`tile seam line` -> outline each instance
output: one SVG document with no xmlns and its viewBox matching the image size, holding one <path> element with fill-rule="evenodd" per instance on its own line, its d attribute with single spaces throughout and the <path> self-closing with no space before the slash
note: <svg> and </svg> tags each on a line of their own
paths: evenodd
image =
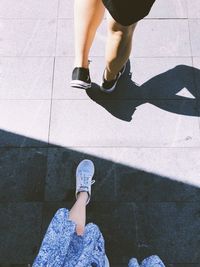
<svg viewBox="0 0 200 267">
<path fill-rule="evenodd" d="M 53 99 L 54 84 L 55 74 L 55 64 L 56 60 L 54 55 L 53 66 L 52 75 L 52 79 L 51 83 L 52 81 L 51 92 L 50 111 L 49 122 L 48 133 L 48 137 L 47 141 L 49 145 L 50 136 L 51 126 L 52 113 Z M 58 19 L 56 21 L 56 26 L 55 43 L 54 54 L 56 55 L 57 44 L 58 32 Z M 58 0 L 57 5 L 57 10 L 56 17 L 58 18 L 59 14 L 60 0 Z"/>
<path fill-rule="evenodd" d="M 43 56 L 37 55 L 0 55 L 0 59 L 7 58 L 19 58 L 17 59 L 24 58 L 54 58 L 55 56 L 56 60 L 58 58 L 68 59 L 66 58 L 74 58 L 74 55 L 41 55 Z M 132 60 L 137 59 L 165 59 L 167 58 L 172 59 L 187 58 L 191 58 L 191 55 L 180 56 L 178 55 L 172 56 L 168 55 L 170 56 L 130 56 L 131 61 Z M 104 58 L 104 55 L 92 55 L 89 57 L 94 58 Z M 200 56 L 194 56 L 192 57 L 199 58 L 200 58 Z"/>
<path fill-rule="evenodd" d="M 124 102 L 131 101 L 129 102 L 138 101 L 147 101 L 145 100 L 150 101 L 146 104 L 151 104 L 151 102 L 166 101 L 180 101 L 178 102 L 185 101 L 193 101 L 198 102 L 199 100 L 199 98 L 194 98 L 196 99 L 191 98 L 179 99 L 173 99 L 167 98 L 169 99 L 163 98 L 154 99 L 148 98 L 135 98 L 131 99 L 121 98 L 111 99 L 113 100 L 108 99 L 102 100 L 100 97 L 99 100 L 107 102 L 107 101 L 111 102 L 124 101 Z M 78 98 L 1 98 L 0 96 L 0 101 L 52 101 L 66 101 L 64 102 L 71 101 L 91 101 L 90 99 Z M 194 116 L 187 116 L 189 117 L 196 117 Z M 184 115 L 186 116 L 188 115 Z"/>
<path fill-rule="evenodd" d="M 52 115 L 53 97 L 54 84 L 55 74 L 55 64 L 56 59 L 55 58 L 57 45 L 58 27 L 58 19 L 56 21 L 56 29 L 54 45 L 55 45 L 54 49 L 53 66 L 52 72 L 51 87 L 51 99 L 49 100 L 50 102 L 50 110 L 49 119 L 48 132 L 48 136 L 46 146 L 47 156 L 48 158 L 49 146 L 48 148 L 50 138 L 51 122 Z M 57 10 L 56 17 L 58 18 L 59 12 L 60 0 L 58 0 L 57 5 Z M 43 221 L 44 219 L 42 215 L 41 232 L 42 235 Z M 44 186 L 44 197 L 45 199 L 46 191 L 46 186 Z M 45 185 L 46 183 L 46 179 L 47 177 L 45 175 Z M 48 169 L 48 165 L 47 163 L 47 167 Z M 44 208 L 43 206 L 43 210 L 44 212 Z"/>
<path fill-rule="evenodd" d="M 128 99 L 124 98 L 108 99 L 103 100 L 105 99 L 98 98 L 97 100 L 113 102 L 118 101 L 131 101 L 131 102 L 135 101 L 148 100 L 149 102 L 164 101 L 193 101 L 198 102 L 199 98 L 187 98 L 183 99 L 165 98 L 153 98 L 155 99 L 149 98 L 132 98 L 134 99 L 126 98 Z M 53 101 L 85 101 L 91 101 L 90 99 L 82 98 L 83 99 L 73 98 L 53 98 Z M 40 100 L 40 99 L 34 99 L 36 100 Z M 18 100 L 22 100 L 24 99 L 20 99 Z M 191 117 L 193 116 L 188 116 Z M 47 98 L 46 100 L 48 100 Z M 149 104 L 151 104 L 150 102 Z"/>
<path fill-rule="evenodd" d="M 1 98 L 0 96 L 0 101 L 50 101 L 53 99 L 49 98 L 43 98 L 39 99 L 31 98 Z M 60 100 L 59 98 L 58 100 Z"/>
<path fill-rule="evenodd" d="M 138 255 L 140 254 L 139 245 L 140 240 L 139 235 L 139 228 L 138 223 L 139 223 L 137 211 L 136 206 L 137 204 L 135 202 L 131 202 L 131 204 L 130 204 L 132 207 L 134 216 L 135 224 L 135 230 L 136 246 L 136 250 Z"/>
<path fill-rule="evenodd" d="M 52 113 L 53 99 L 52 100 L 53 88 L 54 75 L 55 63 L 55 58 L 53 64 L 52 79 L 51 94 L 51 98 L 47 100 L 43 100 L 43 101 L 47 102 L 45 101 L 49 101 L 50 103 L 49 119 L 48 130 L 47 146 L 46 144 L 47 148 L 48 147 L 50 136 L 51 123 Z M 33 101 L 39 101 L 37 100 L 32 100 Z M 24 101 L 22 100 L 17 100 L 20 101 Z M 26 100 L 26 101 L 30 101 L 30 100 Z M 42 101 L 42 100 L 38 100 L 41 101 Z"/>
<path fill-rule="evenodd" d="M 6 20 L 4 21 L 15 20 L 21 20 L 32 21 L 39 20 L 43 21 L 54 20 L 69 20 L 73 21 L 75 19 L 72 17 L 68 17 L 70 18 L 64 17 L 57 17 L 57 15 L 54 17 L 48 17 L 44 18 L 34 17 L 30 18 L 26 17 L 0 17 L 0 20 Z M 181 17 L 183 18 L 171 17 L 167 18 L 161 17 L 155 17 L 150 18 L 144 18 L 143 21 L 156 20 L 186 20 L 191 19 L 196 20 L 200 20 L 200 16 L 199 18 L 195 18 Z M 107 19 L 102 19 L 105 20 Z"/>
</svg>

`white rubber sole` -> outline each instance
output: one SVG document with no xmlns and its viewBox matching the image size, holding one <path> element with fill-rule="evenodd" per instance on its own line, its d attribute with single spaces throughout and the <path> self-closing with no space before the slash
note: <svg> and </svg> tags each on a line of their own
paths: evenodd
<svg viewBox="0 0 200 267">
<path fill-rule="evenodd" d="M 70 83 L 71 87 L 83 89 L 86 89 L 84 90 L 91 88 L 91 83 L 87 83 L 79 80 L 72 80 Z"/>
</svg>

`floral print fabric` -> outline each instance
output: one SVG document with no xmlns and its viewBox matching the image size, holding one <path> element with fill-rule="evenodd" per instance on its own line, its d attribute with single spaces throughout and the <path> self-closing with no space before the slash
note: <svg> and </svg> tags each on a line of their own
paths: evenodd
<svg viewBox="0 0 200 267">
<path fill-rule="evenodd" d="M 137 260 L 138 259 L 132 258 L 129 262 L 129 263 L 128 267 L 165 267 L 164 263 L 163 263 L 159 257 L 155 255 L 156 256 L 152 256 L 147 258 L 142 261 L 141 265 L 140 266 Z"/>
<path fill-rule="evenodd" d="M 52 220 L 48 228 L 44 238 L 41 245 L 39 252 L 33 264 L 33 267 L 105 267 L 105 254 L 104 239 L 99 229 L 95 224 L 91 223 L 86 225 L 84 235 L 80 236 L 77 235 L 75 230 L 76 224 L 68 219 L 69 215 L 69 211 L 63 207 L 57 211 Z M 129 262 L 128 267 L 165 267 L 161 260 L 156 256 L 151 256 L 143 261 L 141 265 L 139 265 L 137 260 L 133 257 Z"/>
<path fill-rule="evenodd" d="M 102 235 L 99 229 L 96 225 L 91 223 L 86 225 L 84 235 L 82 236 L 78 236 L 75 231 L 75 223 L 69 220 L 68 221 L 69 211 L 63 208 L 57 211 L 50 224 L 48 228 L 44 238 L 39 252 L 33 264 L 33 267 L 74 267 L 72 266 L 81 267 L 88 267 L 92 266 L 105 267 L 105 257 L 104 240 Z"/>
</svg>

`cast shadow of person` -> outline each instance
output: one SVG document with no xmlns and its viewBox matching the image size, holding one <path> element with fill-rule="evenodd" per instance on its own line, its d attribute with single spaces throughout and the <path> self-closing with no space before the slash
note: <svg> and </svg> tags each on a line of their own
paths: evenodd
<svg viewBox="0 0 200 267">
<path fill-rule="evenodd" d="M 117 118 L 128 122 L 132 120 L 132 117 L 136 109 L 142 104 L 149 103 L 158 107 L 159 108 L 173 113 L 190 116 L 199 116 L 198 99 L 200 95 L 197 89 L 197 81 L 200 81 L 200 70 L 191 66 L 183 65 L 179 65 L 160 74 L 152 78 L 143 84 L 138 86 L 131 78 L 130 67 L 130 61 L 126 72 L 120 80 L 115 91 L 111 94 L 106 94 L 100 91 L 98 84 L 93 84 L 92 88 L 87 90 L 88 96 L 94 101 L 106 109 L 110 113 Z M 187 89 L 187 93 L 189 92 L 189 98 L 188 94 L 184 95 L 184 92 L 181 96 L 180 91 L 183 89 Z"/>
</svg>

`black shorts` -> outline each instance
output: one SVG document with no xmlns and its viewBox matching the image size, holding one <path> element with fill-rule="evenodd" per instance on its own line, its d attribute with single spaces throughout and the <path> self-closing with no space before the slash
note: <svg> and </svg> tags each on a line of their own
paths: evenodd
<svg viewBox="0 0 200 267">
<path fill-rule="evenodd" d="M 148 15 L 155 0 L 102 0 L 106 8 L 114 19 L 116 21 L 122 25 L 125 26 L 131 25 L 131 24 L 135 23 L 143 18 Z"/>
</svg>

